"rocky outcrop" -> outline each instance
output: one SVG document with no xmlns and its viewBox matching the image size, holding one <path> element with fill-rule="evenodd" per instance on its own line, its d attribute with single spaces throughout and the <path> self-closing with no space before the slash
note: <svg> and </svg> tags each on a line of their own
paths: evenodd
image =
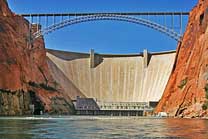
<svg viewBox="0 0 208 139">
<path fill-rule="evenodd" d="M 16 115 L 31 114 L 31 111 L 29 107 L 31 103 L 30 102 L 30 93 L 27 93 L 21 90 L 19 91 L 10 92 L 10 91 L 1 90 L 0 93 L 0 114 L 3 115 Z"/>
<path fill-rule="evenodd" d="M 29 106 L 33 104 L 36 109 L 43 110 L 44 112 L 56 114 L 68 114 L 73 112 L 73 106 L 71 102 L 69 97 L 64 95 L 62 92 L 62 88 L 55 82 L 50 74 L 47 64 L 46 59 L 46 52 L 43 38 L 36 39 L 33 43 L 30 43 L 29 34 L 29 22 L 22 17 L 14 14 L 9 10 L 6 0 L 0 0 L 0 115 L 16 115 L 29 114 Z"/>
<path fill-rule="evenodd" d="M 158 108 L 157 106 L 156 112 L 164 111 L 168 112 L 170 116 L 191 117 L 201 117 L 207 115 L 208 113 L 207 109 L 208 105 L 208 61 L 208 27 L 207 29 L 208 21 L 208 0 L 199 0 L 197 5 L 190 13 L 187 28 L 181 42 L 178 46 L 177 51 L 177 55 L 175 65 L 168 83 L 162 98 L 159 103 Z"/>
<path fill-rule="evenodd" d="M 8 5 L 7 0 L 0 0 L 0 16 L 3 16 L 1 15 L 6 16 L 12 16 L 13 14 L 9 8 Z"/>
</svg>

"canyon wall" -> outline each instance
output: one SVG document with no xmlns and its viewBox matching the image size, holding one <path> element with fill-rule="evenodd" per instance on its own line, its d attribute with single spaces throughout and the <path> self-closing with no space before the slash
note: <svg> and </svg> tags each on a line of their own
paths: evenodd
<svg viewBox="0 0 208 139">
<path fill-rule="evenodd" d="M 165 88 L 171 72 L 175 58 L 175 52 L 170 52 L 150 54 L 148 59 L 150 60 L 145 62 L 143 54 L 133 55 L 111 55 L 95 54 L 94 59 L 95 59 L 93 68 L 90 61 L 90 55 L 81 53 L 68 52 L 53 50 L 48 50 L 47 53 L 49 68 L 54 78 L 57 82 L 61 84 L 65 91 L 72 99 L 76 99 L 77 96 L 81 96 L 85 97 L 94 98 L 100 101 L 111 102 L 138 102 L 159 101 Z M 145 67 L 145 63 L 147 64 Z M 75 88 L 72 90 L 71 88 Z"/>
<path fill-rule="evenodd" d="M 156 112 L 164 111 L 168 112 L 170 116 L 191 117 L 199 117 L 204 116 L 208 114 L 207 107 L 208 109 L 208 101 L 207 103 L 208 95 L 208 27 L 207 29 L 208 21 L 208 0 L 199 0 L 198 4 L 193 9 L 190 13 L 187 27 L 181 43 L 179 43 L 177 50 L 177 57 L 174 68 L 171 75 L 170 80 L 169 80 L 162 98 L 156 110 Z"/>
<path fill-rule="evenodd" d="M 31 43 L 30 44 L 29 31 L 29 22 L 22 17 L 12 13 L 8 7 L 6 0 L 0 0 L 0 115 L 18 115 L 31 114 L 31 105 L 34 105 L 34 112 L 43 111 L 52 114 L 68 114 L 73 112 L 73 107 L 69 97 L 64 95 L 61 87 L 55 81 L 50 74 L 47 64 L 46 59 L 46 52 L 43 38 L 40 38 Z"/>
</svg>

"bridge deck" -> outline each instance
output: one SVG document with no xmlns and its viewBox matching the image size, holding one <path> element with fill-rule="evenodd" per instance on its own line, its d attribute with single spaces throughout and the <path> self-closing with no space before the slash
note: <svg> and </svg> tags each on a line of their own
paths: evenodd
<svg viewBox="0 0 208 139">
<path fill-rule="evenodd" d="M 101 13 L 102 12 L 98 13 L 40 13 L 24 14 L 18 14 L 25 17 L 36 16 L 86 16 L 100 14 L 109 14 L 124 15 L 189 15 L 189 12 L 107 12 Z"/>
</svg>

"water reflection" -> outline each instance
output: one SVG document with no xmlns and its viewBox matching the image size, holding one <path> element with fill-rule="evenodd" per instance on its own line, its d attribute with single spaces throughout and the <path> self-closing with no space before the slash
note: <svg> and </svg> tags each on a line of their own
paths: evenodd
<svg viewBox="0 0 208 139">
<path fill-rule="evenodd" d="M 0 138 L 11 139 L 21 139 L 25 138 L 27 139 L 40 138 L 47 139 L 45 138 L 56 139 L 75 139 L 108 138 L 148 138 L 157 138 L 161 137 L 166 138 L 197 138 L 204 139 L 208 137 L 208 132 L 207 134 L 208 126 L 208 120 L 190 119 L 165 119 L 143 118 L 121 117 L 95 117 L 73 116 L 71 117 L 64 117 L 42 118 L 36 118 L 12 117 L 0 118 Z"/>
<path fill-rule="evenodd" d="M 166 123 L 167 128 L 167 133 L 170 134 L 174 134 L 181 137 L 191 138 L 206 139 L 208 138 L 208 121 L 206 120 L 194 119 L 196 120 L 190 119 L 167 119 L 165 123 Z"/>
</svg>

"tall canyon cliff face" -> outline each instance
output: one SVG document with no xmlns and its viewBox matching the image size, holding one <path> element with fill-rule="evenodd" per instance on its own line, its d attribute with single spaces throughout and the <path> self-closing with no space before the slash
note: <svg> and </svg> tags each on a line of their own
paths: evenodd
<svg viewBox="0 0 208 139">
<path fill-rule="evenodd" d="M 199 0 L 197 6 L 190 12 L 188 24 L 184 35 L 181 43 L 179 43 L 177 50 L 177 55 L 174 68 L 164 93 L 157 107 L 156 112 L 164 111 L 168 112 L 170 116 L 189 117 L 197 117 L 206 116 L 208 113 L 207 109 L 208 105 L 208 45 L 208 0 Z"/>
<path fill-rule="evenodd" d="M 0 0 L 0 115 L 22 115 L 31 114 L 31 105 L 34 104 L 35 113 L 37 113 L 41 110 L 50 114 L 69 114 L 73 112 L 73 106 L 68 96 L 66 96 L 62 93 L 62 89 L 57 82 L 55 82 L 50 74 L 47 64 L 46 59 L 46 51 L 44 46 L 44 42 L 43 38 L 39 38 L 32 43 L 33 44 L 29 43 L 29 22 L 22 17 L 12 13 L 8 7 L 6 0 Z"/>
</svg>

